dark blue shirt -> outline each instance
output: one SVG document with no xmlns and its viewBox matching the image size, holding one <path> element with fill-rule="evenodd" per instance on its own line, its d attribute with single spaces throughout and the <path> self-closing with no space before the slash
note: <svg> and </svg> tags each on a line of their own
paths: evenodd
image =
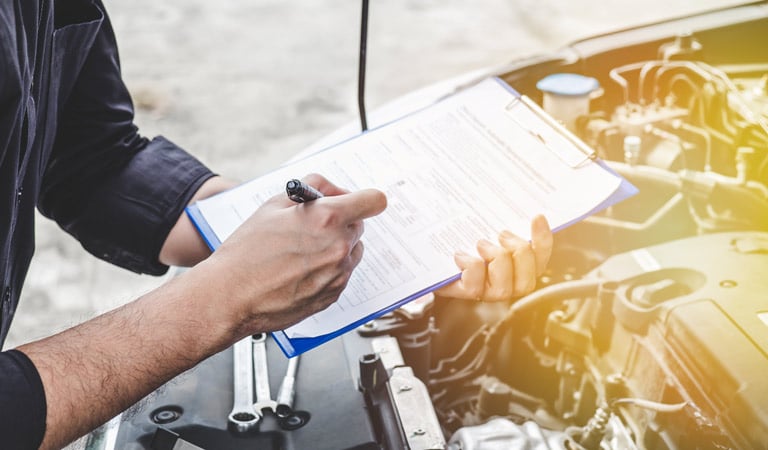
<svg viewBox="0 0 768 450">
<path fill-rule="evenodd" d="M 81 242 L 85 249 L 102 259 L 139 273 L 162 274 L 168 269 L 157 260 L 161 246 L 192 195 L 213 173 L 181 149 L 161 136 L 150 141 L 139 135 L 133 121 L 133 105 L 121 77 L 114 34 L 101 0 L 1 0 L 0 5 L 0 345 L 5 340 L 34 250 L 34 211 L 36 207 Z M 12 449 L 38 448 L 44 432 L 46 407 L 42 384 L 33 363 L 20 352 L 13 350 L 0 353 L 0 447 Z"/>
</svg>

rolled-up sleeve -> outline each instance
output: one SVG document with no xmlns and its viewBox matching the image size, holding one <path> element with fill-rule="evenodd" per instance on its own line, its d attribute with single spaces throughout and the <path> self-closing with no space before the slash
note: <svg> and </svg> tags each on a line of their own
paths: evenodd
<svg viewBox="0 0 768 450">
<path fill-rule="evenodd" d="M 16 449 L 22 450 L 39 448 L 45 432 L 46 407 L 43 384 L 36 369 L 30 360 L 21 352 L 13 350 L 0 353 L 0 398 L 2 402 L 0 409 L 0 434 L 3 448 Z"/>
<path fill-rule="evenodd" d="M 116 45 L 109 19 L 105 16 L 88 55 L 74 80 L 61 79 L 61 88 L 69 91 L 60 93 L 57 131 L 50 159 L 44 175 L 38 205 L 43 214 L 54 219 L 66 231 L 76 237 L 89 252 L 109 262 L 136 272 L 159 275 L 168 269 L 158 261 L 159 252 L 169 232 L 200 185 L 213 175 L 211 171 L 181 148 L 161 136 L 150 141 L 140 136 L 133 122 L 134 115 L 133 104 L 121 77 Z"/>
<path fill-rule="evenodd" d="M 210 171 L 181 149 L 166 139 L 158 137 L 147 144 L 121 167 L 91 187 L 91 191 L 78 198 L 71 197 L 65 201 L 53 202 L 54 217 L 64 229 L 76 237 L 87 250 L 96 256 L 109 262 L 136 272 L 158 275 L 166 271 L 167 267 L 158 261 L 159 252 L 168 234 L 192 196 L 203 182 L 212 175 Z"/>
</svg>

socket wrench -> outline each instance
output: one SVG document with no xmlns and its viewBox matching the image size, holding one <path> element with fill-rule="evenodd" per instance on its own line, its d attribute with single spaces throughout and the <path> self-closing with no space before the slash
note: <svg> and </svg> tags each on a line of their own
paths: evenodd
<svg viewBox="0 0 768 450">
<path fill-rule="evenodd" d="M 237 433 L 245 433 L 255 428 L 260 421 L 261 417 L 254 408 L 253 401 L 254 385 L 253 360 L 253 349 L 250 336 L 237 342 L 233 345 L 234 389 L 234 398 L 232 410 L 228 417 L 228 422 L 231 429 Z"/>
<path fill-rule="evenodd" d="M 287 431 L 296 430 L 307 424 L 310 419 L 310 414 L 305 411 L 298 411 L 294 409 L 295 387 L 297 371 L 300 355 L 289 360 L 285 375 L 281 384 L 276 401 L 277 405 L 276 413 L 279 419 L 278 424 L 282 429 Z"/>
<path fill-rule="evenodd" d="M 290 360 L 278 397 L 281 403 L 272 399 L 269 380 L 266 345 L 266 334 L 258 334 L 253 336 L 253 357 L 256 385 L 256 402 L 253 407 L 260 420 L 263 418 L 264 410 L 271 410 L 278 420 L 278 425 L 285 430 L 295 430 L 302 427 L 310 420 L 309 412 L 293 410 L 293 400 L 295 393 L 294 385 L 298 362 L 296 358 Z"/>
<path fill-rule="evenodd" d="M 300 355 L 297 356 L 289 360 L 285 375 L 280 386 L 276 400 L 277 405 L 276 410 L 276 414 L 280 417 L 287 417 L 292 413 L 295 394 L 295 381 Z"/>
</svg>

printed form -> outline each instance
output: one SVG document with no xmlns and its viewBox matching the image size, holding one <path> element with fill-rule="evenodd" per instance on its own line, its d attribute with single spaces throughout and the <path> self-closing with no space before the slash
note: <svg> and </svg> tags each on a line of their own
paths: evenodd
<svg viewBox="0 0 768 450">
<path fill-rule="evenodd" d="M 524 104 L 497 79 L 489 79 L 416 113 L 306 158 L 289 164 L 234 189 L 197 203 L 198 209 L 221 243 L 267 199 L 274 195 L 285 195 L 286 181 L 314 172 L 322 174 L 336 184 L 350 190 L 373 187 L 386 192 L 388 207 L 382 214 L 366 221 L 363 239 L 365 253 L 339 300 L 332 306 L 283 331 L 290 338 L 322 336 L 377 313 L 407 298 L 414 298 L 457 276 L 459 271 L 452 260 L 457 249 L 476 255 L 476 240 L 484 238 L 495 242 L 499 231 L 506 229 L 526 239 L 530 238 L 530 221 L 535 214 L 544 214 L 554 230 L 585 216 L 619 187 L 622 179 L 592 161 Z"/>
</svg>

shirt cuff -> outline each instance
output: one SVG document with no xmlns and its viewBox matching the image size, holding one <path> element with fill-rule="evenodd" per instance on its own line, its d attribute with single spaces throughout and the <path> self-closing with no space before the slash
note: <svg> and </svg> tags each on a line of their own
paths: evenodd
<svg viewBox="0 0 768 450">
<path fill-rule="evenodd" d="M 148 143 L 144 149 L 135 154 L 119 173 L 107 180 L 93 196 L 85 214 L 86 228 L 90 228 L 80 240 L 87 250 L 102 259 L 135 272 L 162 276 L 169 267 L 159 262 L 158 257 L 166 238 L 193 196 L 204 182 L 215 175 L 209 169 L 188 153 L 164 137 L 157 137 Z"/>
<path fill-rule="evenodd" d="M 17 350 L 11 350 L 0 353 L 0 410 L 0 434 L 3 448 L 24 449 L 38 449 L 44 438 L 47 409 L 43 385 L 38 372 L 31 360 L 23 353 Z"/>
</svg>

